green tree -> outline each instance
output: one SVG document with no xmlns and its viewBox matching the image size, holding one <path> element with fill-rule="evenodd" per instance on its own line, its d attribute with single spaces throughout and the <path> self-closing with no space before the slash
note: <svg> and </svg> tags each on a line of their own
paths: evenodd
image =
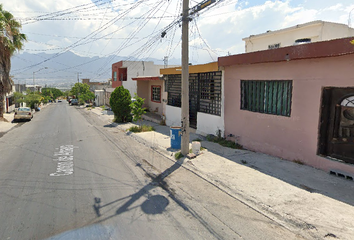
<svg viewBox="0 0 354 240">
<path fill-rule="evenodd" d="M 131 96 L 129 90 L 124 88 L 125 87 L 121 86 L 116 88 L 115 89 L 112 93 L 110 99 L 110 105 L 114 114 L 115 118 L 115 122 L 123 123 L 124 122 L 129 122 L 132 120 L 131 111 L 131 105 L 130 107 L 131 101 Z"/>
<path fill-rule="evenodd" d="M 85 94 L 91 91 L 88 89 L 90 88 L 88 84 L 84 83 L 86 84 L 80 83 L 74 83 L 76 84 L 72 87 L 71 92 L 72 94 L 76 96 L 77 99 L 80 94 Z"/>
<path fill-rule="evenodd" d="M 132 110 L 133 117 L 133 121 L 137 121 L 139 124 L 139 125 L 141 129 L 141 124 L 142 116 L 145 112 L 146 114 L 146 108 L 144 108 L 142 107 L 144 103 L 144 99 L 140 97 L 135 93 L 135 97 L 134 95 L 135 100 L 130 105 L 130 106 Z"/>
<path fill-rule="evenodd" d="M 95 97 L 94 92 L 93 94 L 90 90 L 89 92 L 82 94 L 79 95 L 79 100 L 80 104 L 84 104 L 82 103 L 87 102 L 94 100 Z"/>
<path fill-rule="evenodd" d="M 42 94 L 43 96 L 47 96 L 52 97 L 50 98 L 54 100 L 61 96 L 64 96 L 64 93 L 60 90 L 56 88 L 43 88 L 42 90 Z"/>
<path fill-rule="evenodd" d="M 19 22 L 15 20 L 13 15 L 9 12 L 3 9 L 2 3 L 0 6 L 0 76 L 0 117 L 3 117 L 4 110 L 3 101 L 5 94 L 10 92 L 12 88 L 12 83 L 10 78 L 11 60 L 11 56 L 17 51 L 21 50 L 23 46 L 23 42 L 26 41 L 26 35 L 20 32 L 21 26 Z"/>
<path fill-rule="evenodd" d="M 37 106 L 35 105 L 39 105 L 42 99 L 42 97 L 39 93 L 35 92 L 29 92 L 31 93 L 27 93 L 27 95 L 25 97 L 25 101 L 27 105 L 28 106 L 33 109 Z"/>
<path fill-rule="evenodd" d="M 25 95 L 19 92 L 14 92 L 14 102 L 18 104 L 21 103 L 25 102 Z"/>
</svg>

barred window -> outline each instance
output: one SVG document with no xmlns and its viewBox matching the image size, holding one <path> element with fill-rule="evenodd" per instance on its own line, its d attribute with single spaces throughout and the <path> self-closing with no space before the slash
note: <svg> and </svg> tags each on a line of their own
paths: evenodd
<svg viewBox="0 0 354 240">
<path fill-rule="evenodd" d="M 151 101 L 160 103 L 161 101 L 161 86 L 151 86 Z"/>
<path fill-rule="evenodd" d="M 290 117 L 291 111 L 292 87 L 292 80 L 274 80 L 270 81 L 248 80 L 241 80 L 241 109 L 256 112 L 277 115 L 286 116 Z"/>
<path fill-rule="evenodd" d="M 168 99 L 168 105 L 177 107 L 181 107 L 181 75 L 175 74 L 171 75 L 168 75 L 167 83 Z"/>
<path fill-rule="evenodd" d="M 220 116 L 221 114 L 221 80 L 222 74 L 219 70 L 218 72 L 199 73 L 199 78 L 200 94 L 199 111 L 202 112 L 206 113 Z"/>
</svg>

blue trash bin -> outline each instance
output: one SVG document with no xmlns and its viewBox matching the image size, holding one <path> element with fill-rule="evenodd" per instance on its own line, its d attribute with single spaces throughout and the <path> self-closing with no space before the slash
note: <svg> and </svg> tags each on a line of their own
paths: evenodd
<svg viewBox="0 0 354 240">
<path fill-rule="evenodd" d="M 171 148 L 176 149 L 181 149 L 181 127 L 170 127 L 170 132 L 171 144 Z"/>
</svg>

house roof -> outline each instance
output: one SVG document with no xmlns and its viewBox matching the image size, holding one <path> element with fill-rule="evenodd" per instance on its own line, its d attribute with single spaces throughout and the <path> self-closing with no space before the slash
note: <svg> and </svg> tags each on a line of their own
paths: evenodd
<svg viewBox="0 0 354 240">
<path fill-rule="evenodd" d="M 152 81 L 161 80 L 163 79 L 159 76 L 139 76 L 135 78 L 132 78 L 132 80 L 137 81 Z"/>
<path fill-rule="evenodd" d="M 299 45 L 280 48 L 247 53 L 223 57 L 218 57 L 218 65 L 220 66 L 243 65 L 247 64 L 266 63 L 275 62 L 290 61 L 303 59 L 320 58 L 332 57 L 351 54 L 354 54 L 354 46 L 350 43 L 354 38 L 353 36 L 348 38 L 344 38 L 327 41 L 316 42 Z"/>
</svg>

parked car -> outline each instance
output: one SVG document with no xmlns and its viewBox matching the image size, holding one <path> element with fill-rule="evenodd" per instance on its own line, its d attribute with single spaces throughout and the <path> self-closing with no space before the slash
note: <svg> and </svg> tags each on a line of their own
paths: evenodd
<svg viewBox="0 0 354 240">
<path fill-rule="evenodd" d="M 78 99 L 72 99 L 70 104 L 73 105 L 79 105 Z"/>
<path fill-rule="evenodd" d="M 21 120 L 26 120 L 30 121 L 33 117 L 33 112 L 32 114 L 31 108 L 27 107 L 20 107 L 16 109 L 14 115 L 14 121 Z"/>
</svg>

